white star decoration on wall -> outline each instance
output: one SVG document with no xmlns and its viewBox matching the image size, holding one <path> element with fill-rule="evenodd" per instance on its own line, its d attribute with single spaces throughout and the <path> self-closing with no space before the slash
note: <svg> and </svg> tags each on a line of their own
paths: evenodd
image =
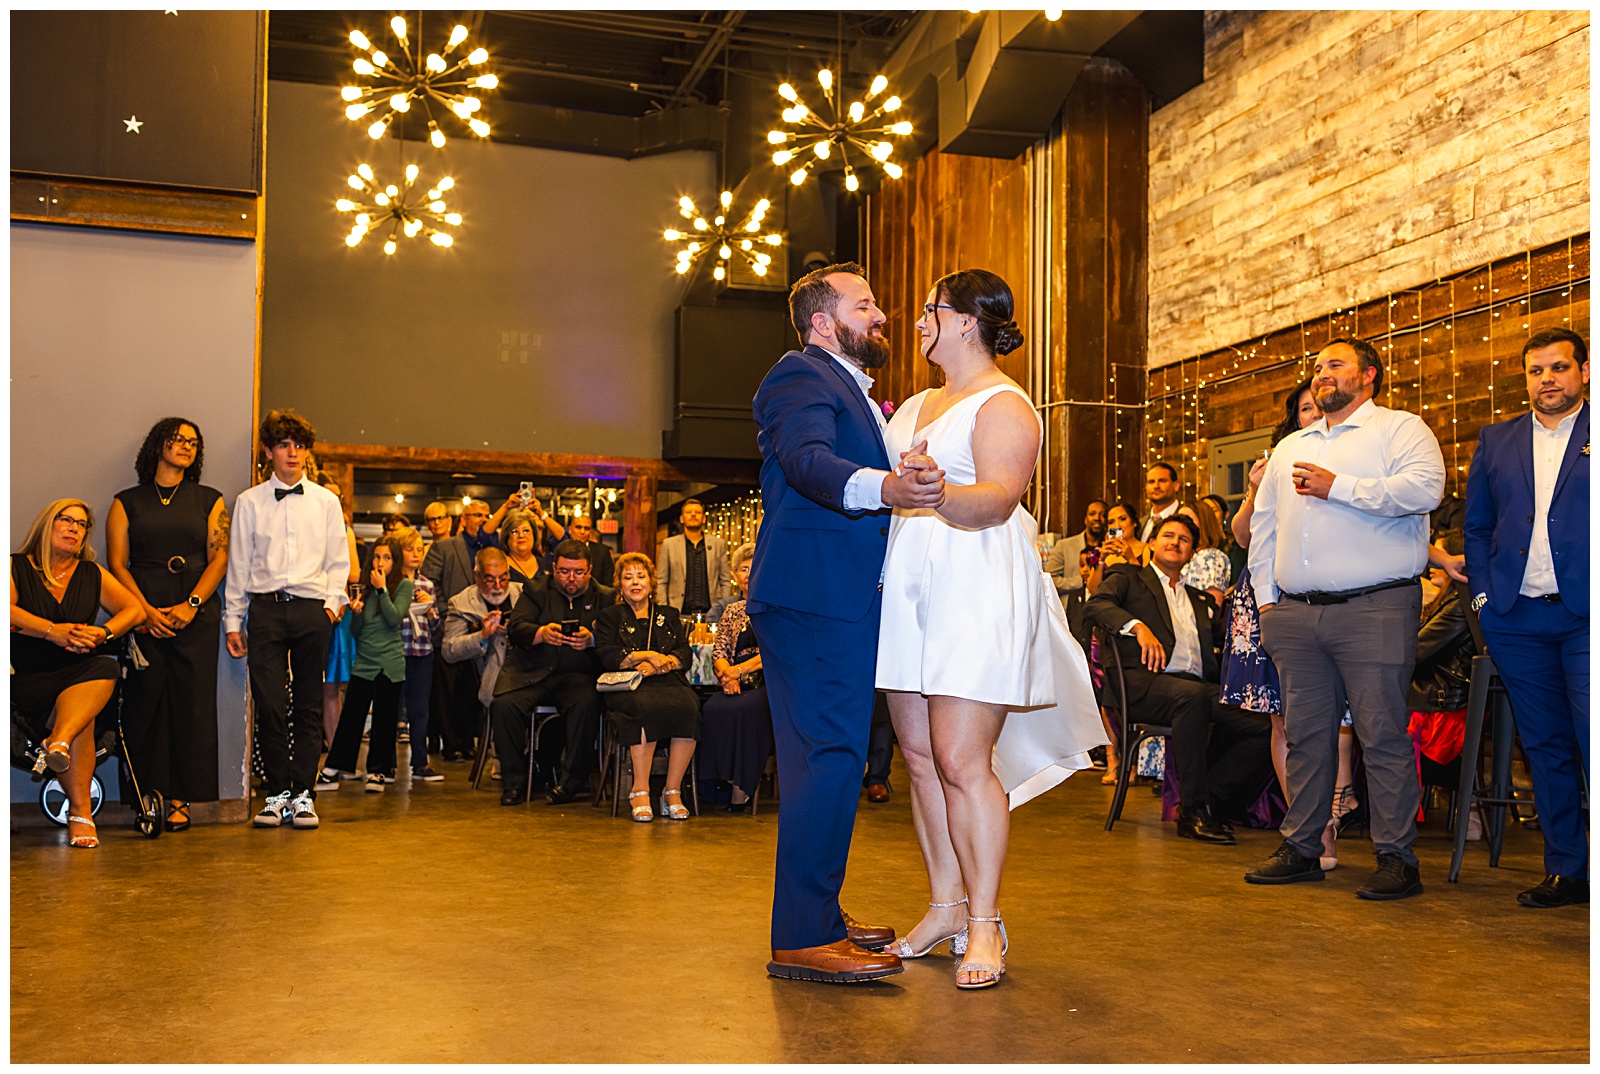
<svg viewBox="0 0 1600 1074">
<path fill-rule="evenodd" d="M 137 120 L 136 115 L 122 121 L 126 127 L 125 133 L 133 133 L 138 134 L 144 122 Z"/>
</svg>

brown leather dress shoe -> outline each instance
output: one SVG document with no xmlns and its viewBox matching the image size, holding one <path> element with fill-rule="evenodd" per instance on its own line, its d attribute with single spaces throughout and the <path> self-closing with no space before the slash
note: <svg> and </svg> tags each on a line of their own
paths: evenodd
<svg viewBox="0 0 1600 1074">
<path fill-rule="evenodd" d="M 855 944 L 870 951 L 878 951 L 895 941 L 896 933 L 891 926 L 878 926 L 863 924 L 841 910 L 842 916 L 846 926 L 848 939 Z"/>
<path fill-rule="evenodd" d="M 769 974 L 777 977 L 833 983 L 853 983 L 873 980 L 903 972 L 903 964 L 897 955 L 867 951 L 847 938 L 828 945 L 787 951 L 773 950 L 767 969 Z"/>
<path fill-rule="evenodd" d="M 869 802 L 881 804 L 890 800 L 892 791 L 886 784 L 871 784 L 866 789 L 866 796 Z"/>
</svg>

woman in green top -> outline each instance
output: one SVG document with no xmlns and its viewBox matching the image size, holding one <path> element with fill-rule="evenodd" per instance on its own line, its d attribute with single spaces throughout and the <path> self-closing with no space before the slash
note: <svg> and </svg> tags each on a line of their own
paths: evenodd
<svg viewBox="0 0 1600 1074">
<path fill-rule="evenodd" d="M 369 707 L 373 711 L 366 765 L 366 792 L 379 793 L 395 779 L 398 706 L 406 669 L 400 631 L 412 600 L 413 582 L 403 575 L 404 541 L 397 537 L 383 537 L 373 547 L 366 597 L 350 603 L 351 631 L 357 643 L 356 656 L 340 719 L 324 768 L 355 772 L 362 733 Z"/>
</svg>

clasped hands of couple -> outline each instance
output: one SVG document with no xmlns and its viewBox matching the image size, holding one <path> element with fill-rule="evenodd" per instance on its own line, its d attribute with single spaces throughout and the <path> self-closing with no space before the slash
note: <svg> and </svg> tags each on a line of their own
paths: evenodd
<svg viewBox="0 0 1600 1074">
<path fill-rule="evenodd" d="M 943 504 L 945 495 L 945 473 L 926 452 L 928 443 L 925 437 L 905 452 L 900 452 L 900 461 L 893 473 L 884 479 L 882 485 L 881 500 L 887 507 L 913 509 L 936 509 Z"/>
</svg>

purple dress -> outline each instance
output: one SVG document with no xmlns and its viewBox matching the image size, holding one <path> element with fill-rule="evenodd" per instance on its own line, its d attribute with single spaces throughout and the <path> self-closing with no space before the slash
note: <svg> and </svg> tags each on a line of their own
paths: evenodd
<svg viewBox="0 0 1600 1074">
<path fill-rule="evenodd" d="M 1226 630 L 1220 664 L 1221 700 L 1253 712 L 1276 714 L 1281 712 L 1279 676 L 1270 658 L 1261 647 L 1258 608 L 1247 566 L 1225 602 Z"/>
</svg>

